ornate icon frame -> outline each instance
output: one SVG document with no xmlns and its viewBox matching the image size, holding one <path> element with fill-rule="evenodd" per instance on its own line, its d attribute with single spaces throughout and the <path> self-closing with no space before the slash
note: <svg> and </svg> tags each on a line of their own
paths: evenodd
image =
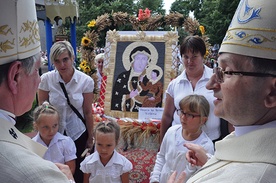
<svg viewBox="0 0 276 183">
<path fill-rule="evenodd" d="M 162 106 L 164 106 L 165 91 L 169 83 L 177 74 L 178 62 L 177 64 L 178 44 L 178 36 L 177 32 L 171 31 L 118 31 L 115 30 L 107 32 L 106 40 L 104 69 L 107 76 L 107 80 L 104 107 L 105 105 L 105 114 L 117 118 L 126 118 L 138 119 L 138 112 L 133 112 L 114 110 L 111 109 L 112 93 L 114 85 L 115 80 L 116 80 L 115 76 L 119 69 L 115 66 L 122 65 L 122 59 L 118 55 L 120 51 L 117 50 L 119 45 L 135 43 L 143 45 L 146 42 L 150 43 L 154 45 L 160 45 L 164 44 L 165 53 L 157 53 L 163 55 L 164 62 L 159 66 L 163 69 L 163 97 Z M 157 46 L 157 50 L 159 51 L 159 46 Z"/>
</svg>

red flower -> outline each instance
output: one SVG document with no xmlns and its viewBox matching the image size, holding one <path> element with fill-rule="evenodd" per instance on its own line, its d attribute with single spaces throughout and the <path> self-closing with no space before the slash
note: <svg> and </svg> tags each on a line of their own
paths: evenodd
<svg viewBox="0 0 276 183">
<path fill-rule="evenodd" d="M 150 11 L 147 7 L 144 12 L 142 9 L 139 9 L 138 19 L 139 21 L 143 21 L 149 18 L 151 14 L 150 15 Z"/>
<path fill-rule="evenodd" d="M 134 125 L 132 126 L 140 126 L 140 124 L 139 123 L 134 121 L 132 124 Z"/>
<path fill-rule="evenodd" d="M 147 7 L 144 12 L 145 12 L 145 17 L 148 18 L 149 18 L 151 14 L 149 13 L 151 12 Z"/>
<path fill-rule="evenodd" d="M 147 129 L 147 123 L 143 122 L 141 126 L 140 127 L 143 131 Z"/>
<path fill-rule="evenodd" d="M 143 10 L 141 9 L 139 9 L 138 19 L 140 22 L 143 18 Z"/>
<path fill-rule="evenodd" d="M 148 126 L 155 127 L 155 124 L 151 122 L 148 124 Z"/>
<path fill-rule="evenodd" d="M 161 123 L 159 123 L 156 125 L 157 129 L 160 129 L 161 125 Z"/>
</svg>

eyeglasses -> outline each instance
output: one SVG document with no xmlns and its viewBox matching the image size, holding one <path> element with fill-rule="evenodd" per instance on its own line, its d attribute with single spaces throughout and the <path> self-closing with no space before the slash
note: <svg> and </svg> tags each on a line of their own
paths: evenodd
<svg viewBox="0 0 276 183">
<path fill-rule="evenodd" d="M 193 118 L 192 119 L 196 117 L 200 117 L 202 115 L 194 115 L 189 113 L 185 113 L 183 110 L 179 109 L 177 109 L 177 114 L 181 117 L 185 116 L 185 117 L 189 118 Z"/>
<path fill-rule="evenodd" d="M 225 74 L 232 75 L 246 76 L 261 77 L 276 77 L 276 75 L 268 73 L 249 72 L 235 71 L 223 71 L 221 67 L 216 67 L 214 68 L 213 69 L 213 73 L 215 73 L 217 80 L 219 83 L 223 83 L 224 81 Z"/>
</svg>

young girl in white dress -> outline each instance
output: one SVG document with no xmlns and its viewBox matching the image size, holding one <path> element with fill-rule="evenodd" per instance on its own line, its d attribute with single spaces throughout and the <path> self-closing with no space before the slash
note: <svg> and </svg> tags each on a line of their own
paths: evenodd
<svg viewBox="0 0 276 183">
<path fill-rule="evenodd" d="M 179 174 L 184 170 L 187 176 L 186 180 L 196 171 L 201 167 L 192 166 L 187 162 L 186 157 L 187 148 L 183 146 L 186 143 L 192 143 L 200 145 L 205 149 L 208 154 L 214 154 L 214 146 L 212 141 L 207 135 L 201 128 L 207 121 L 210 109 L 210 105 L 204 96 L 200 95 L 188 95 L 182 99 L 179 103 L 180 109 L 177 110 L 177 113 L 180 117 L 181 125 L 175 125 L 169 128 L 165 135 L 161 145 L 160 150 L 157 155 L 155 165 L 150 177 L 150 183 L 166 183 L 169 177 L 174 170 Z"/>
<path fill-rule="evenodd" d="M 95 145 L 96 151 L 92 154 L 86 157 L 80 165 L 80 169 L 84 172 L 84 183 L 129 183 L 129 173 L 132 168 L 132 163 L 125 157 L 117 152 L 115 149 L 118 143 L 120 135 L 120 129 L 119 125 L 115 122 L 101 122 L 97 124 L 97 125 L 94 131 L 95 139 Z"/>
<path fill-rule="evenodd" d="M 59 123 L 60 117 L 58 111 L 51 105 L 47 102 L 45 102 L 36 108 L 33 113 L 34 123 L 34 128 L 38 131 L 37 135 L 32 139 L 48 148 L 43 158 L 52 162 L 57 163 L 62 163 L 68 165 L 73 175 L 76 167 L 75 161 L 76 157 L 76 148 L 73 140 L 69 137 L 65 136 L 58 132 L 59 127 Z"/>
</svg>

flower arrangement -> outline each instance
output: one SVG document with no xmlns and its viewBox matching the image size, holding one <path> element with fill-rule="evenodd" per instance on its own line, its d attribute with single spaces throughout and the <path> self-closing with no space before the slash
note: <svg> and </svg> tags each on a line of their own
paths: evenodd
<svg viewBox="0 0 276 183">
<path fill-rule="evenodd" d="M 127 119 L 118 119 L 117 121 L 121 128 L 121 134 L 122 138 L 125 143 L 129 143 L 130 145 L 134 145 L 136 141 L 136 145 L 140 145 L 144 142 L 150 139 L 150 137 L 153 137 L 153 142 L 158 143 L 159 143 L 160 129 L 160 125 L 161 125 L 160 121 L 157 121 L 153 120 L 149 122 L 140 122 L 137 120 L 129 119 L 125 118 Z"/>
<path fill-rule="evenodd" d="M 139 9 L 137 18 L 135 15 L 130 15 L 125 12 L 115 12 L 111 14 L 106 13 L 100 16 L 98 16 L 96 20 L 91 20 L 88 24 L 89 29 L 85 34 L 86 39 L 81 42 L 85 45 L 90 42 L 94 46 L 96 46 L 99 39 L 98 39 L 103 30 L 107 30 L 111 27 L 117 30 L 122 30 L 122 27 L 132 27 L 128 31 L 134 30 L 139 31 L 157 31 L 159 27 L 177 28 L 184 28 L 186 32 L 187 32 L 191 35 L 198 35 L 203 26 L 201 28 L 199 23 L 196 19 L 189 17 L 185 17 L 181 14 L 177 12 L 172 12 L 167 15 L 161 15 L 157 14 L 155 15 L 151 15 L 151 11 L 147 7 L 145 10 Z M 206 36 L 204 30 L 201 34 Z M 143 30 L 141 29 L 141 25 L 143 25 Z"/>
<path fill-rule="evenodd" d="M 205 61 L 208 57 L 210 53 L 209 52 L 210 44 L 208 42 L 208 39 L 205 35 L 205 27 L 202 25 L 200 25 L 199 28 L 200 33 L 202 37 L 205 42 L 206 46 L 206 52 L 204 56 Z M 205 40 L 206 38 L 207 40 Z"/>
<path fill-rule="evenodd" d="M 87 61 L 86 60 L 82 60 L 82 61 L 79 65 L 80 69 L 85 73 L 89 75 L 89 74 L 91 71 L 91 69 Z"/>
<path fill-rule="evenodd" d="M 141 21 L 145 21 L 150 18 L 151 14 L 149 9 L 147 7 L 143 12 L 143 9 L 139 9 L 138 20 Z"/>
<path fill-rule="evenodd" d="M 206 34 L 205 33 L 205 27 L 201 25 L 200 24 L 199 29 L 202 35 Z"/>
<path fill-rule="evenodd" d="M 99 35 L 102 31 L 110 28 L 111 27 L 117 30 L 122 30 L 121 27 L 124 26 L 129 25 L 133 28 L 129 30 L 134 30 L 138 31 L 141 30 L 141 25 L 143 25 L 143 31 L 157 31 L 159 27 L 183 28 L 191 35 L 195 35 L 201 33 L 201 35 L 205 35 L 205 29 L 201 29 L 203 28 L 196 19 L 189 17 L 185 17 L 181 14 L 177 12 L 172 12 L 167 15 L 156 15 L 152 16 L 150 11 L 147 7 L 145 10 L 139 9 L 137 18 L 135 15 L 130 15 L 125 12 L 115 12 L 111 14 L 106 13 L 100 16 L 98 16 L 96 20 L 92 20 L 87 24 L 89 29 L 85 34 L 86 39 L 83 40 L 84 45 L 87 45 L 87 43 L 91 43 L 94 46 L 96 46 L 98 41 Z"/>
<path fill-rule="evenodd" d="M 149 20 L 151 16 L 150 10 L 147 7 L 145 10 L 141 9 L 139 9 L 138 18 L 137 16 L 139 30 L 145 31 L 147 28 L 147 20 Z"/>
<path fill-rule="evenodd" d="M 93 20 L 89 22 L 88 27 L 91 28 L 95 27 L 96 23 L 96 22 L 97 21 Z"/>
<path fill-rule="evenodd" d="M 93 93 L 94 91 L 95 96 L 99 93 L 99 89 L 96 87 L 99 85 L 95 84 L 98 82 L 97 71 L 96 64 L 95 66 L 94 60 L 95 56 L 94 49 L 97 45 L 97 43 L 99 40 L 98 35 L 99 34 L 92 30 L 90 30 L 85 33 L 81 41 L 81 60 L 79 64 L 78 69 L 88 75 L 91 76 L 94 81 L 94 88 L 95 86 Z M 89 29 L 93 29 L 96 25 L 96 21 L 94 20 L 93 20 L 89 22 L 87 26 Z M 95 101 L 97 101 L 97 97 L 93 97 L 95 98 Z"/>
<path fill-rule="evenodd" d="M 142 122 L 138 120 L 129 118 L 122 118 L 118 119 L 104 115 L 104 109 L 102 108 L 97 107 L 97 104 L 93 104 L 92 106 L 93 108 L 92 112 L 93 110 L 94 123 L 102 122 L 115 121 L 120 125 L 121 134 L 121 138 L 123 142 L 127 144 L 140 146 L 142 143 L 146 142 L 151 138 L 153 142 L 158 144 L 159 142 L 161 124 L 160 120 L 151 120 L 148 122 Z M 94 124 L 95 128 L 96 124 Z"/>
<path fill-rule="evenodd" d="M 89 45 L 90 45 L 92 41 L 88 38 L 87 37 L 83 37 L 81 41 L 81 45 L 84 47 L 89 47 Z"/>
<path fill-rule="evenodd" d="M 96 102 L 92 104 L 92 115 L 93 113 L 94 122 L 100 122 L 108 120 L 104 117 L 104 108 L 100 107 L 97 102 Z"/>
</svg>

